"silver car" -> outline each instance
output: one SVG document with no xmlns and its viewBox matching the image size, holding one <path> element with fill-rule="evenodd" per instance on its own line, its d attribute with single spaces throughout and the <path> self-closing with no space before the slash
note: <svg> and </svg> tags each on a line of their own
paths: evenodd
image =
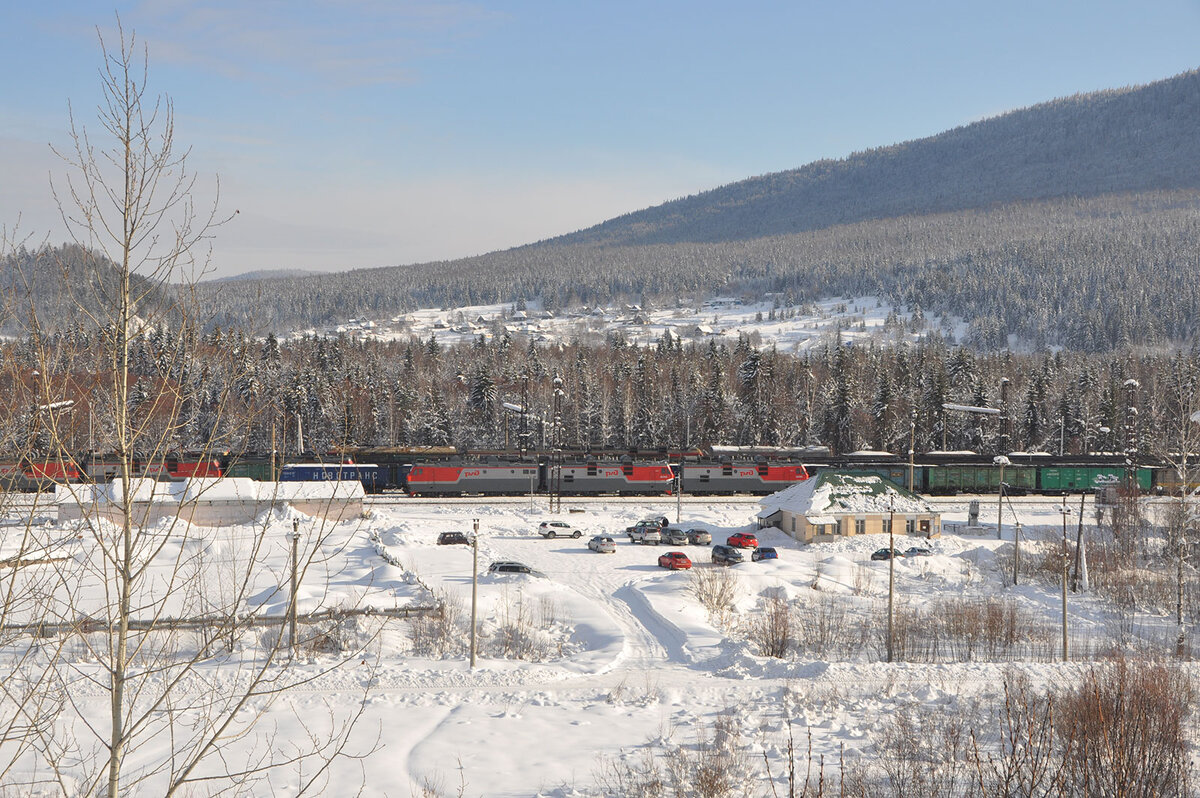
<svg viewBox="0 0 1200 798">
<path fill-rule="evenodd" d="M 710 545 L 712 542 L 712 537 L 710 532 L 701 528 L 692 528 L 685 531 L 690 543 L 694 545 Z"/>
<path fill-rule="evenodd" d="M 595 536 L 588 541 L 588 548 L 593 551 L 600 553 L 615 553 L 616 549 L 616 545 L 613 538 L 605 536 Z"/>
<path fill-rule="evenodd" d="M 661 539 L 663 543 L 670 545 L 687 545 L 690 541 L 688 534 L 681 529 L 673 527 L 666 527 L 661 532 Z"/>
</svg>

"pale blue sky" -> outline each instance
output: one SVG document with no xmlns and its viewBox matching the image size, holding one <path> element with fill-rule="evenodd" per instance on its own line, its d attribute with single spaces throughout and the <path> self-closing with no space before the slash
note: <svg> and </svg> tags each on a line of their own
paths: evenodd
<svg viewBox="0 0 1200 798">
<path fill-rule="evenodd" d="M 1054 97 L 1157 80 L 1200 66 L 1200 0 L 1052 2 L 756 2 L 416 2 L 379 0 L 218 2 L 6 2 L 0 13 L 0 63 L 7 78 L 0 93 L 0 225 L 55 244 L 64 238 L 49 189 L 49 175 L 63 171 L 48 147 L 67 144 L 67 101 L 86 123 L 99 100 L 97 26 L 112 31 L 115 10 L 149 48 L 152 86 L 175 100 L 178 142 L 191 147 L 191 164 L 208 187 L 219 174 L 223 209 L 240 213 L 212 242 L 218 274 L 286 267 L 333 270 L 458 257 L 528 243 L 735 180 L 922 136 Z"/>
</svg>

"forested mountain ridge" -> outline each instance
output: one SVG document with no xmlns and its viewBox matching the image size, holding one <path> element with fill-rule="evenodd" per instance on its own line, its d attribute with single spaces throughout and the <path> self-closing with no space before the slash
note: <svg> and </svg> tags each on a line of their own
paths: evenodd
<svg viewBox="0 0 1200 798">
<path fill-rule="evenodd" d="M 548 243 L 650 244 L 721 241 L 796 233 L 867 220 L 955 211 L 1030 200 L 1181 188 L 1200 188 L 1200 136 L 1195 135 L 1200 117 L 1200 70 L 1139 87 L 1077 95 L 1003 114 L 925 138 L 857 153 L 840 160 L 821 160 L 797 169 L 755 177 L 617 218 Z"/>
<path fill-rule="evenodd" d="M 454 261 L 360 270 L 339 274 L 201 286 L 217 323 L 279 332 L 359 317 L 380 318 L 418 307 L 504 302 L 541 297 L 551 309 L 577 303 L 604 304 L 628 297 L 689 301 L 714 292 L 779 293 L 798 303 L 825 296 L 877 295 L 897 304 L 969 320 L 969 344 L 985 350 L 1005 347 L 1011 333 L 1035 348 L 1054 344 L 1096 352 L 1136 344 L 1159 345 L 1191 340 L 1200 306 L 1200 72 L 1191 72 L 1153 84 L 1056 100 L 914 141 L 744 181 L 611 220 L 588 230 L 510 250 Z"/>
<path fill-rule="evenodd" d="M 0 332 L 10 335 L 22 334 L 36 327 L 49 331 L 72 326 L 91 328 L 95 322 L 107 320 L 115 297 L 119 293 L 120 277 L 116 266 L 102 254 L 75 244 L 65 244 L 57 247 L 45 246 L 34 249 L 22 247 L 0 258 Z M 143 276 L 134 273 L 131 281 L 133 292 L 138 300 L 134 312 L 157 317 L 172 305 L 173 296 L 170 287 L 157 284 Z M 165 318 L 176 320 L 169 312 Z"/>
</svg>

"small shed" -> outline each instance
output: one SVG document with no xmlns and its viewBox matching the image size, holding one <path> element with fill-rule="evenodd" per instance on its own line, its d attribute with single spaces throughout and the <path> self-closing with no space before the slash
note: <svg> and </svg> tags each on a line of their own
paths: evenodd
<svg viewBox="0 0 1200 798">
<path fill-rule="evenodd" d="M 874 474 L 822 469 L 813 477 L 762 499 L 756 518 L 759 527 L 774 527 L 804 543 L 853 535 L 887 533 L 891 523 L 895 522 L 894 533 L 926 538 L 939 537 L 941 533 L 941 515 L 922 497 Z"/>
</svg>

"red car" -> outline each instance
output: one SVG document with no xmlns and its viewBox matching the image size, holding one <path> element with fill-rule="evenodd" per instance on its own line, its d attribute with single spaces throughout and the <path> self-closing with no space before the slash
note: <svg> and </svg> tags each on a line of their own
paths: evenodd
<svg viewBox="0 0 1200 798">
<path fill-rule="evenodd" d="M 736 533 L 727 538 L 727 545 L 740 548 L 748 548 L 753 549 L 758 547 L 758 542 L 756 536 L 751 533 Z"/>
<path fill-rule="evenodd" d="M 672 570 L 689 569 L 692 567 L 692 563 L 686 554 L 680 551 L 672 551 L 659 556 L 658 561 L 658 566 Z"/>
</svg>

